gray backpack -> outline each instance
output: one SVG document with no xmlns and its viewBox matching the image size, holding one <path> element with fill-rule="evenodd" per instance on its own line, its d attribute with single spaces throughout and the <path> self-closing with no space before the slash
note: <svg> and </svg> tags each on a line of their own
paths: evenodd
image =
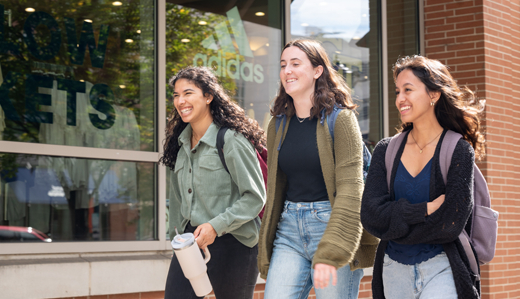
<svg viewBox="0 0 520 299">
<path fill-rule="evenodd" d="M 474 163 L 474 193 L 473 218 L 469 237 L 464 229 L 460 235 L 458 236 L 464 248 L 472 270 L 477 276 L 478 281 L 480 278 L 476 258 L 470 245 L 472 245 L 478 257 L 478 261 L 481 265 L 489 262 L 493 259 L 495 252 L 498 228 L 498 212 L 491 209 L 490 197 L 487 183 L 476 164 Z M 463 137 L 461 134 L 448 130 L 443 140 L 440 151 L 440 167 L 444 182 L 446 185 L 448 169 L 451 163 L 452 156 L 459 139 Z M 399 133 L 392 138 L 388 146 L 385 157 L 385 163 L 387 171 L 387 179 L 388 189 L 390 189 L 390 182 L 391 170 L 398 150 L 406 134 Z"/>
</svg>

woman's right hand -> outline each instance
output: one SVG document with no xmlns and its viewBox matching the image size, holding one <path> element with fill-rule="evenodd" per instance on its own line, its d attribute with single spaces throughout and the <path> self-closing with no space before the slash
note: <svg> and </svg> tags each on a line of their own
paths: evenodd
<svg viewBox="0 0 520 299">
<path fill-rule="evenodd" d="M 427 205 L 427 215 L 431 215 L 433 213 L 444 203 L 445 199 L 445 195 L 443 194 L 431 202 L 428 202 Z"/>
</svg>

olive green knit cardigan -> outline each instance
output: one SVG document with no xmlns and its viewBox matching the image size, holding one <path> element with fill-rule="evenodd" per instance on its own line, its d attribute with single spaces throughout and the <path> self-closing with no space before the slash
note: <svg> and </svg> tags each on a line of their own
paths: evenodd
<svg viewBox="0 0 520 299">
<path fill-rule="evenodd" d="M 362 142 L 357 120 L 353 111 L 346 109 L 338 114 L 335 126 L 334 145 L 330 135 L 327 123 L 322 124 L 318 120 L 317 129 L 317 142 L 320 160 L 328 195 L 332 208 L 331 216 L 325 232 L 319 244 L 313 259 L 312 268 L 317 263 L 324 263 L 339 268 L 349 263 L 352 270 L 369 267 L 373 265 L 376 250 L 379 240 L 366 232 L 362 227 L 360 220 L 361 197 L 363 192 L 362 159 Z M 282 124 L 276 133 L 275 118 L 271 118 L 267 134 L 268 166 L 267 198 L 259 239 L 258 267 L 262 278 L 266 278 L 273 250 L 273 244 L 287 189 L 287 180 L 285 174 L 278 168 L 278 147 L 281 137 L 285 138 L 290 122 L 288 118 L 284 132 Z"/>
</svg>

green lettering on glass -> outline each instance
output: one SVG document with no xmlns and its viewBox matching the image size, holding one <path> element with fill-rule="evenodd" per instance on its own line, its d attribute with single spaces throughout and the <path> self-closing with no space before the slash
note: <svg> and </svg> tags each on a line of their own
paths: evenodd
<svg viewBox="0 0 520 299">
<path fill-rule="evenodd" d="M 253 53 L 252 53 L 246 32 L 237 7 L 235 6 L 230 10 L 226 13 L 238 47 L 240 54 L 247 57 L 253 57 Z"/>
<path fill-rule="evenodd" d="M 68 49 L 71 63 L 78 65 L 83 65 L 85 54 L 85 50 L 88 46 L 92 66 L 98 68 L 103 68 L 109 36 L 109 25 L 101 25 L 97 45 L 96 44 L 92 23 L 84 21 L 82 27 L 79 44 L 77 41 L 76 26 L 74 19 L 68 18 L 64 18 L 65 28 L 66 28 Z"/>
<path fill-rule="evenodd" d="M 37 92 L 39 87 L 49 88 L 53 89 L 53 79 L 49 77 L 42 76 L 31 74 L 26 75 L 25 90 L 25 118 L 26 122 L 37 123 L 46 123 L 53 124 L 53 115 L 51 112 L 47 112 L 39 111 L 39 107 L 42 105 L 51 106 L 52 104 L 52 100 L 51 95 L 47 94 L 41 94 Z"/>
<path fill-rule="evenodd" d="M 65 90 L 67 93 L 67 125 L 76 126 L 76 120 L 77 110 L 76 106 L 77 100 L 77 93 L 85 93 L 85 88 L 86 84 L 83 82 L 64 79 L 57 78 L 58 90 Z"/>
<path fill-rule="evenodd" d="M 103 130 L 109 129 L 114 125 L 116 117 L 115 110 L 113 106 L 109 104 L 109 101 L 112 102 L 114 101 L 114 95 L 112 91 L 108 85 L 104 84 L 97 84 L 92 87 L 90 94 L 90 101 L 92 106 L 98 111 L 105 115 L 106 119 L 101 119 L 97 114 L 89 113 L 89 117 L 92 124 L 97 128 Z M 104 99 L 100 98 L 104 95 Z"/>
<path fill-rule="evenodd" d="M 9 91 L 15 84 L 22 75 L 18 73 L 8 72 L 0 86 L 0 105 L 4 111 L 6 119 L 16 121 L 21 121 L 20 117 L 15 108 L 9 96 Z"/>
<path fill-rule="evenodd" d="M 61 31 L 56 20 L 50 15 L 44 12 L 39 11 L 31 14 L 29 16 L 26 20 L 24 26 L 24 40 L 31 54 L 38 59 L 45 60 L 49 60 L 58 54 L 61 43 Z M 50 42 L 46 46 L 42 46 L 37 42 L 35 34 L 36 32 L 36 28 L 40 25 L 44 25 L 50 30 Z"/>
<path fill-rule="evenodd" d="M 4 7 L 1 3 L 0 6 L 0 53 L 5 54 L 6 54 L 10 53 L 14 55 L 18 55 L 19 53 L 19 47 L 15 44 L 5 41 L 4 26 Z"/>
</svg>

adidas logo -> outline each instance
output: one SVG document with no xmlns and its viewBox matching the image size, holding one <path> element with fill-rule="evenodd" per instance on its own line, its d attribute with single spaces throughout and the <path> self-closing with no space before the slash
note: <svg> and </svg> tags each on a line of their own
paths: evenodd
<svg viewBox="0 0 520 299">
<path fill-rule="evenodd" d="M 217 54 L 209 57 L 205 54 L 199 53 L 194 56 L 193 65 L 200 65 L 201 61 L 203 66 L 207 66 L 213 69 L 215 74 L 220 77 L 228 77 L 232 79 L 242 80 L 249 82 L 263 83 L 264 78 L 262 65 L 240 60 L 240 56 L 253 58 L 254 56 L 250 46 L 248 38 L 242 21 L 236 6 L 226 13 L 234 37 L 238 48 L 238 53 L 237 53 L 230 33 L 228 29 L 227 21 L 222 22 L 215 26 L 215 33 L 218 41 L 218 45 L 213 34 L 201 42 L 202 46 L 207 49 L 217 50 Z M 236 55 L 231 59 L 225 59 L 231 55 Z"/>
</svg>

